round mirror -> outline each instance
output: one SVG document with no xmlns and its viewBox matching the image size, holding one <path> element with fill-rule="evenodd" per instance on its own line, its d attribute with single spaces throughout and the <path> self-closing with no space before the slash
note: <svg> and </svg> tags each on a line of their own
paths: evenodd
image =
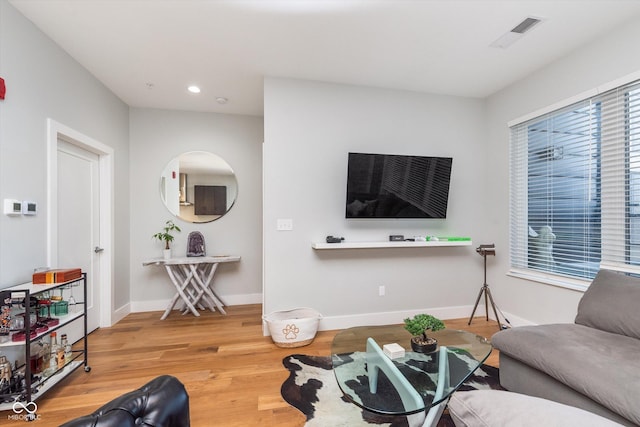
<svg viewBox="0 0 640 427">
<path fill-rule="evenodd" d="M 237 182 L 233 170 L 225 160 L 212 153 L 200 151 L 184 153 L 170 161 L 164 169 L 161 176 L 160 186 L 161 198 L 168 210 L 177 217 L 185 221 L 195 223 L 204 223 L 213 221 L 225 215 L 231 208 L 236 200 L 237 192 Z"/>
</svg>

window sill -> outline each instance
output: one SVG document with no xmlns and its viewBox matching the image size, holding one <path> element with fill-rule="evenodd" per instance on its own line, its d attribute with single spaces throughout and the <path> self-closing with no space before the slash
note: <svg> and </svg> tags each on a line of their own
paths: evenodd
<svg viewBox="0 0 640 427">
<path fill-rule="evenodd" d="M 509 276 L 522 279 L 571 290 L 582 292 L 586 291 L 591 281 L 587 280 L 573 279 L 548 273 L 537 272 L 533 272 L 529 270 L 512 269 L 506 274 Z"/>
</svg>

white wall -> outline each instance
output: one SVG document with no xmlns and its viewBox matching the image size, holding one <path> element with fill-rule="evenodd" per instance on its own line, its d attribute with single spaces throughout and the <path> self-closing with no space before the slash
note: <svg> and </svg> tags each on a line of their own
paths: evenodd
<svg viewBox="0 0 640 427">
<path fill-rule="evenodd" d="M 30 281 L 33 268 L 46 265 L 47 208 L 46 195 L 47 184 L 46 119 L 50 118 L 91 138 L 114 148 L 115 182 L 114 243 L 114 276 L 115 292 L 114 299 L 116 308 L 129 300 L 129 260 L 128 129 L 128 107 L 10 5 L 3 0 L 0 4 L 0 76 L 5 79 L 7 87 L 6 99 L 0 102 L 0 200 L 7 198 L 37 201 L 39 213 L 33 217 L 8 217 L 0 214 L 0 288 Z"/>
<path fill-rule="evenodd" d="M 174 256 L 186 255 L 187 237 L 190 231 L 199 230 L 204 236 L 208 255 L 240 255 L 242 259 L 239 264 L 220 264 L 214 280 L 216 293 L 228 304 L 260 303 L 262 296 L 262 248 L 261 244 L 262 224 L 262 157 L 263 121 L 261 117 L 132 108 L 130 116 L 131 234 L 131 311 L 164 310 L 175 291 L 163 267 L 153 266 L 142 267 L 143 260 L 161 256 L 163 245 L 150 237 L 162 229 L 166 220 L 173 219 L 183 231 L 176 234 L 172 247 Z M 238 195 L 235 204 L 225 216 L 210 223 L 192 224 L 173 217 L 161 201 L 160 192 L 160 176 L 167 163 L 185 151 L 207 151 L 218 155 L 227 161 L 237 175 Z"/>
<path fill-rule="evenodd" d="M 493 293 L 502 304 L 503 310 L 537 323 L 573 322 L 581 292 L 514 278 L 506 275 L 509 268 L 509 259 L 507 254 L 509 240 L 509 165 L 508 152 L 509 137 L 507 122 L 628 75 L 640 71 L 640 56 L 636 54 L 638 41 L 640 37 L 640 20 L 631 23 L 535 73 L 488 99 L 487 104 L 487 150 L 492 153 L 487 166 L 487 176 L 492 187 L 484 206 L 495 214 L 489 215 L 488 232 L 495 237 L 498 250 L 505 248 L 497 260 L 495 279 L 493 283 Z"/>
<path fill-rule="evenodd" d="M 304 306 L 317 308 L 325 317 L 321 325 L 323 329 L 362 323 L 401 321 L 408 312 L 437 308 L 436 314 L 446 317 L 468 317 L 482 282 L 482 258 L 476 254 L 473 247 L 405 249 L 386 249 L 313 251 L 311 247 L 312 241 L 323 241 L 329 233 L 353 240 L 387 240 L 389 234 L 471 236 L 475 243 L 488 243 L 493 236 L 485 231 L 489 218 L 478 213 L 487 211 L 485 203 L 486 147 L 483 101 L 472 99 L 286 79 L 267 78 L 265 82 L 264 212 L 264 312 Z M 346 220 L 344 215 L 346 192 L 347 155 L 348 151 L 454 157 L 447 220 Z M 293 219 L 293 231 L 275 231 L 278 218 Z M 377 296 L 379 285 L 386 286 L 386 297 Z"/>
<path fill-rule="evenodd" d="M 30 199 L 39 202 L 39 216 L 10 218 L 0 214 L 0 288 L 30 280 L 32 269 L 46 263 L 46 118 L 51 118 L 115 149 L 114 308 L 122 308 L 132 302 L 141 309 L 161 309 L 174 291 L 162 270 L 141 266 L 142 260 L 161 254 L 159 245 L 150 238 L 170 216 L 159 198 L 158 177 L 167 161 L 184 151 L 204 149 L 222 155 L 238 173 L 239 197 L 229 216 L 205 225 L 181 224 L 185 230 L 177 237 L 176 250 L 185 250 L 187 232 L 199 228 L 205 235 L 210 253 L 237 253 L 244 258 L 238 266 L 222 268 L 215 284 L 222 294 L 235 303 L 252 302 L 262 293 L 262 233 L 264 237 L 264 303 L 266 312 L 300 306 L 314 306 L 326 316 L 325 326 L 397 320 L 410 311 L 434 310 L 443 317 L 468 315 L 482 281 L 482 260 L 472 249 L 479 243 L 496 242 L 497 256 L 489 260 L 489 282 L 500 308 L 516 317 L 539 323 L 572 321 L 581 293 L 507 276 L 509 235 L 508 154 L 507 121 L 640 70 L 640 56 L 633 54 L 640 36 L 639 20 L 548 66 L 485 101 L 390 90 L 271 78 L 265 81 L 264 162 L 262 158 L 262 118 L 252 117 L 133 109 L 129 117 L 129 108 L 7 3 L 0 1 L 0 74 L 7 82 L 7 98 L 0 102 L 0 198 Z M 344 220 L 347 151 L 454 156 L 454 162 L 448 220 Z M 385 240 L 390 233 L 468 235 L 474 239 L 473 247 L 320 252 L 311 250 L 311 241 L 322 241 L 327 234 L 341 235 L 353 240 Z M 294 231 L 280 232 L 274 230 L 277 218 L 293 218 Z M 386 285 L 386 297 L 378 297 L 379 285 Z M 261 174 L 264 167 L 264 203 L 262 207 Z"/>
</svg>

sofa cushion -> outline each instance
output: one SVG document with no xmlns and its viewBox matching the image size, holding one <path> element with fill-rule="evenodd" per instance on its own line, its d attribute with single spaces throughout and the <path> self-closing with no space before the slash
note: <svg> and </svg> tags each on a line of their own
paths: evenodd
<svg viewBox="0 0 640 427">
<path fill-rule="evenodd" d="M 552 324 L 518 327 L 501 331 L 493 335 L 492 342 L 495 348 L 531 367 L 541 371 L 636 424 L 640 424 L 640 406 L 637 402 L 637 396 L 640 396 L 640 360 L 637 356 L 640 352 L 640 340 L 622 335 L 614 334 L 585 326 L 573 324 Z"/>
<path fill-rule="evenodd" d="M 640 300 L 640 279 L 619 272 L 604 270 L 600 270 L 579 302 L 577 315 L 575 319 L 575 323 L 606 331 L 640 339 L 640 311 L 637 304 Z"/>
<path fill-rule="evenodd" d="M 492 390 L 479 390 L 475 391 L 459 392 L 454 393 L 449 402 L 449 414 L 457 427 L 510 427 L 514 426 L 523 427 L 619 427 L 619 424 L 595 414 L 580 409 L 544 399 L 504 391 Z"/>
</svg>

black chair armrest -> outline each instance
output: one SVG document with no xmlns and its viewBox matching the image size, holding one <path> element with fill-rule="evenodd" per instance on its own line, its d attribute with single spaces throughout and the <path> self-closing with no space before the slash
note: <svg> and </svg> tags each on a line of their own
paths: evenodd
<svg viewBox="0 0 640 427">
<path fill-rule="evenodd" d="M 152 380 L 139 389 L 125 394 L 109 402 L 91 414 L 69 421 L 60 427 L 117 427 L 138 426 L 169 427 L 190 427 L 189 408 L 189 398 L 184 386 L 177 378 L 167 375 L 163 375 Z"/>
</svg>

